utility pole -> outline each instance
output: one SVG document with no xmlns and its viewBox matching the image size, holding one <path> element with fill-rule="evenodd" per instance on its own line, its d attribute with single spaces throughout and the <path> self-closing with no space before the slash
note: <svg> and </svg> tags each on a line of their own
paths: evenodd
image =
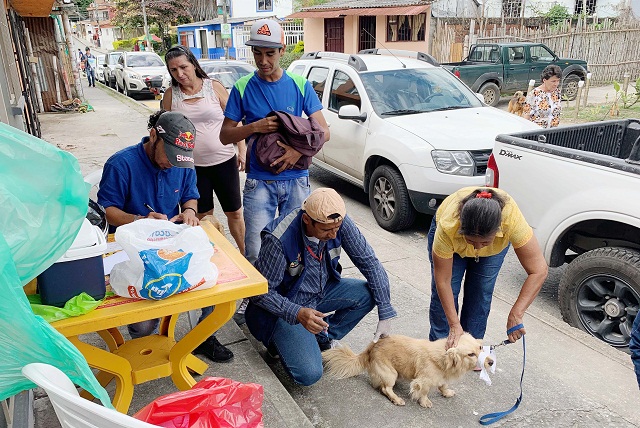
<svg viewBox="0 0 640 428">
<path fill-rule="evenodd" d="M 145 0 L 142 0 L 142 9 L 144 24 L 145 39 L 146 43 L 146 47 L 149 51 L 153 52 L 153 48 L 149 38 L 147 19 L 145 3 Z"/>
<path fill-rule="evenodd" d="M 98 4 L 97 0 L 94 0 L 94 4 L 93 2 L 97 26 L 96 33 L 96 47 L 100 47 L 101 46 L 100 41 L 100 28 L 98 10 Z"/>
<path fill-rule="evenodd" d="M 227 24 L 229 22 L 228 21 L 227 0 L 222 0 L 223 4 L 223 24 Z M 229 40 L 231 39 L 221 39 L 223 40 L 225 56 L 224 57 L 225 61 L 227 61 L 229 57 L 228 52 L 228 48 Z"/>
</svg>

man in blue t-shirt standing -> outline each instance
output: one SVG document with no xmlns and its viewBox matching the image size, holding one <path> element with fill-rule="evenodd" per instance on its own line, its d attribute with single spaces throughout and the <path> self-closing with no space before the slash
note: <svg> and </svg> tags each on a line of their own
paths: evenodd
<svg viewBox="0 0 640 428">
<path fill-rule="evenodd" d="M 325 142 L 329 140 L 329 129 L 322 113 L 322 106 L 311 84 L 303 77 L 287 72 L 279 66 L 280 57 L 285 53 L 284 34 L 279 24 L 273 20 L 261 19 L 252 24 L 250 39 L 245 45 L 251 46 L 257 68 L 256 72 L 239 79 L 232 89 L 226 107 L 220 137 L 222 144 L 230 144 L 243 139 L 254 140 L 257 134 L 271 133 L 278 130 L 278 119 L 266 116 L 272 111 L 284 111 L 297 116 L 305 114 L 318 120 L 325 132 Z M 281 165 L 275 174 L 261 167 L 255 154 L 256 145 L 252 145 L 249 155 L 249 169 L 243 193 L 244 216 L 246 225 L 245 240 L 245 256 L 252 264 L 258 258 L 262 229 L 278 215 L 284 215 L 295 209 L 299 208 L 310 192 L 307 169 L 293 169 L 302 153 L 280 142 L 276 143 L 284 149 L 285 154 L 273 162 L 272 166 Z M 244 118 L 245 126 L 237 126 Z"/>
</svg>

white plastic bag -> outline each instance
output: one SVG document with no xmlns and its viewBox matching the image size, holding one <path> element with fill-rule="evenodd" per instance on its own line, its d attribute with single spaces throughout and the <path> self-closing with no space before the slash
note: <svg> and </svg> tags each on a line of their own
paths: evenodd
<svg viewBox="0 0 640 428">
<path fill-rule="evenodd" d="M 143 219 L 118 227 L 114 238 L 122 247 L 129 257 L 129 261 L 116 264 L 111 271 L 110 281 L 113 292 L 121 296 L 158 300 L 186 291 L 209 288 L 215 285 L 218 275 L 218 269 L 210 260 L 213 254 L 213 246 L 204 230 L 200 226 L 193 227 L 162 220 Z"/>
</svg>

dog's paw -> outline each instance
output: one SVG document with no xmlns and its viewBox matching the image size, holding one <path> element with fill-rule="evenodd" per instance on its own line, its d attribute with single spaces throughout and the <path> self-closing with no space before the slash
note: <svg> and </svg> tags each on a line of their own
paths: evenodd
<svg viewBox="0 0 640 428">
<path fill-rule="evenodd" d="M 425 408 L 432 408 L 433 404 L 425 395 L 418 400 L 419 405 Z"/>
<path fill-rule="evenodd" d="M 440 391 L 443 397 L 448 398 L 455 396 L 455 391 L 451 389 L 445 388 L 446 389 L 441 389 Z"/>
<path fill-rule="evenodd" d="M 405 402 L 403 399 L 398 397 L 398 398 L 390 400 L 394 403 L 392 404 L 394 404 L 398 406 L 405 406 L 406 403 Z"/>
</svg>

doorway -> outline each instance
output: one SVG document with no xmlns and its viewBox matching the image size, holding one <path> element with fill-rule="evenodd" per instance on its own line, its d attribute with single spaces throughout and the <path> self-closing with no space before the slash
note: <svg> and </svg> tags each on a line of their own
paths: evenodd
<svg viewBox="0 0 640 428">
<path fill-rule="evenodd" d="M 325 51 L 340 52 L 344 52 L 344 22 L 343 18 L 327 18 L 324 20 L 325 36 Z"/>
<path fill-rule="evenodd" d="M 199 38 L 201 50 L 201 59 L 209 59 L 209 48 L 208 43 L 207 30 L 198 30 L 199 34 Z"/>
</svg>

